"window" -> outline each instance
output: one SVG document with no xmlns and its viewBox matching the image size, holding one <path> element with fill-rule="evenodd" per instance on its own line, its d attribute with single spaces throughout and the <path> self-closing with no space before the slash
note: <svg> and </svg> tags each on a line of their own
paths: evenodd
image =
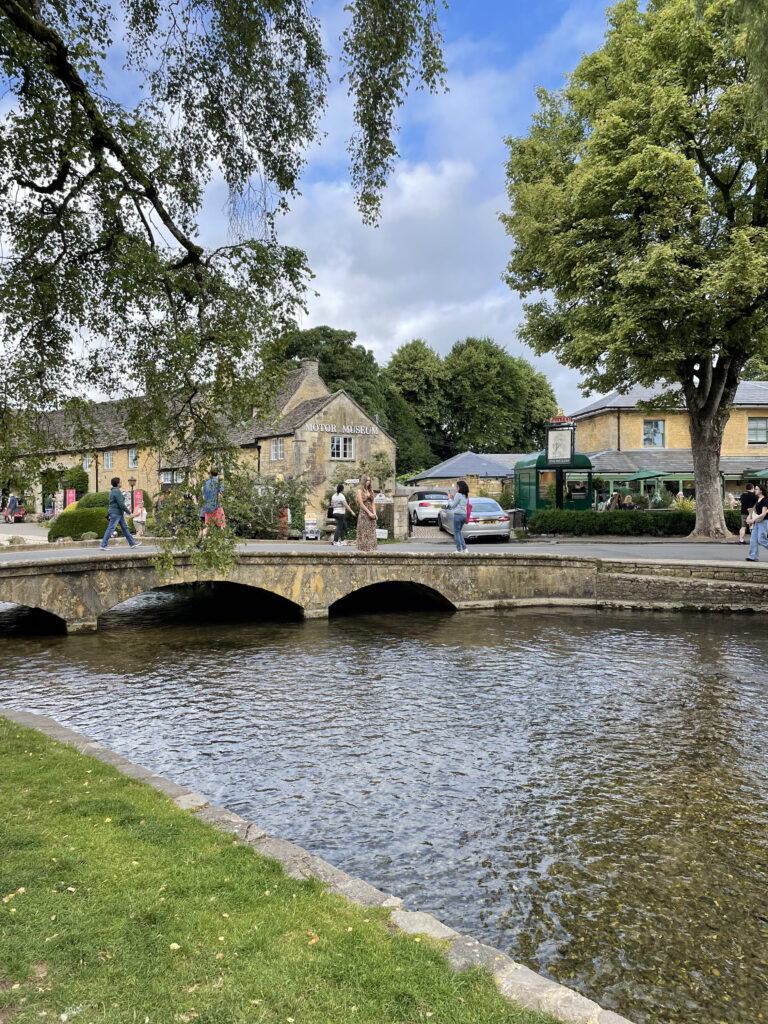
<svg viewBox="0 0 768 1024">
<path fill-rule="evenodd" d="M 643 447 L 657 448 L 661 448 L 665 447 L 665 420 L 647 419 L 643 421 Z"/>
<path fill-rule="evenodd" d="M 111 451 L 105 451 L 103 454 L 103 469 L 113 469 L 113 457 L 114 453 Z"/>
<path fill-rule="evenodd" d="M 91 468 L 92 462 L 92 458 L 89 454 L 83 458 L 82 464 L 84 472 L 89 472 Z"/>
<path fill-rule="evenodd" d="M 168 470 L 161 471 L 161 482 L 164 484 L 171 484 L 173 480 L 173 475 L 172 471 Z"/>
<path fill-rule="evenodd" d="M 280 437 L 278 438 L 272 438 L 271 440 L 270 457 L 271 461 L 279 461 L 284 459 L 284 438 Z"/>
<path fill-rule="evenodd" d="M 130 448 L 128 452 L 128 469 L 134 469 L 138 468 L 138 452 L 137 448 Z"/>
<path fill-rule="evenodd" d="M 748 444 L 757 444 L 764 445 L 768 444 L 768 419 L 764 418 L 754 418 L 750 417 L 748 420 Z"/>
<path fill-rule="evenodd" d="M 353 437 L 333 435 L 331 438 L 331 451 L 330 455 L 331 459 L 352 460 L 354 457 L 354 441 Z"/>
</svg>

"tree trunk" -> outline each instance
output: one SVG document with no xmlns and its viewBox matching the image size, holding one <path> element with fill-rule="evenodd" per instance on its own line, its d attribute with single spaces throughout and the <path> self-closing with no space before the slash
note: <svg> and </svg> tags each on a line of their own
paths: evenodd
<svg viewBox="0 0 768 1024">
<path fill-rule="evenodd" d="M 689 421 L 696 492 L 696 522 L 692 535 L 713 538 L 730 536 L 725 521 L 719 468 L 723 434 L 729 415 L 729 409 L 721 409 L 713 417 L 689 410 Z"/>
</svg>

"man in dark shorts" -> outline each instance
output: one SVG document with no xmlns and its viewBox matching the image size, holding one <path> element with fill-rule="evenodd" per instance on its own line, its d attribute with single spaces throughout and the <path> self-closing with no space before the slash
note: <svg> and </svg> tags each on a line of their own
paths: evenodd
<svg viewBox="0 0 768 1024">
<path fill-rule="evenodd" d="M 754 490 L 754 485 L 751 483 L 747 483 L 745 492 L 740 495 L 741 517 L 741 526 L 739 534 L 740 543 L 745 543 L 745 535 L 747 528 L 747 519 L 751 510 L 755 506 L 757 499 Z"/>
</svg>

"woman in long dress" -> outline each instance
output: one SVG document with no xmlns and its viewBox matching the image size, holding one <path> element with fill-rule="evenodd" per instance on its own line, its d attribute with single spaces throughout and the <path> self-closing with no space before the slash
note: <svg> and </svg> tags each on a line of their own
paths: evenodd
<svg viewBox="0 0 768 1024">
<path fill-rule="evenodd" d="M 359 506 L 356 545 L 358 551 L 375 551 L 377 547 L 376 532 L 377 515 L 375 510 L 373 493 L 370 476 L 365 475 L 361 478 L 357 493 L 357 501 Z"/>
</svg>

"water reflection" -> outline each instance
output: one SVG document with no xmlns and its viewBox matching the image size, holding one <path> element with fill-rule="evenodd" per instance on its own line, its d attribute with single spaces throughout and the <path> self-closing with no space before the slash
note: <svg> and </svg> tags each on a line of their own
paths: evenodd
<svg viewBox="0 0 768 1024">
<path fill-rule="evenodd" d="M 241 622 L 212 622 L 209 602 L 154 593 L 123 606 L 106 617 L 97 635 L 0 640 L 6 680 L 5 702 L 48 714 L 179 780 L 424 909 L 641 1022 L 749 1024 L 768 1014 L 768 757 L 766 687 L 761 670 L 768 644 L 754 617 L 509 613 L 371 615 L 320 622 L 265 622 L 251 609 L 218 609 L 224 618 L 238 610 Z"/>
</svg>

